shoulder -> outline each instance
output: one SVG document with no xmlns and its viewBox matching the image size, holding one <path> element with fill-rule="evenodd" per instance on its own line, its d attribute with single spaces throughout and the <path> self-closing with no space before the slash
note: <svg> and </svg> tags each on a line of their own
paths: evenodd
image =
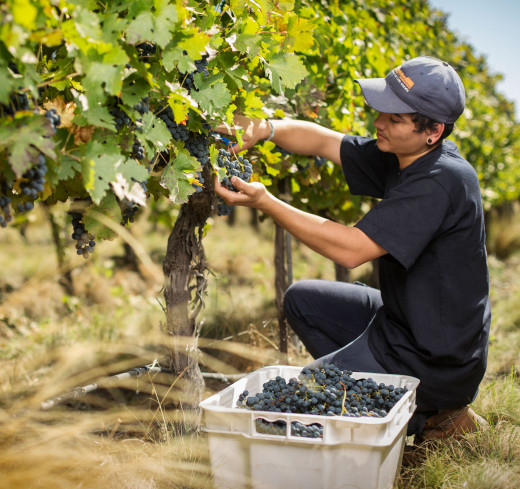
<svg viewBox="0 0 520 489">
<path fill-rule="evenodd" d="M 446 183 L 450 183 L 454 186 L 469 186 L 475 189 L 479 188 L 479 182 L 477 173 L 473 166 L 461 155 L 457 146 L 453 141 L 444 141 L 439 156 L 434 165 L 434 174 L 438 174 L 439 179 Z"/>
<path fill-rule="evenodd" d="M 340 148 L 342 161 L 346 159 L 353 160 L 359 162 L 365 160 L 371 163 L 377 163 L 391 161 L 395 161 L 395 155 L 391 153 L 387 153 L 383 152 L 378 148 L 376 139 L 369 137 L 345 134 L 342 139 Z"/>
</svg>

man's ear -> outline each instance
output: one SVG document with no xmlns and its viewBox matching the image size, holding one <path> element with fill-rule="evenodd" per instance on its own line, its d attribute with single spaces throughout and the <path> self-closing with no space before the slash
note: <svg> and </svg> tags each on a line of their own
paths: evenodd
<svg viewBox="0 0 520 489">
<path fill-rule="evenodd" d="M 432 140 L 431 144 L 435 144 L 439 140 L 442 135 L 444 131 L 445 125 L 444 123 L 436 123 L 432 129 L 428 131 L 428 138 Z"/>
</svg>

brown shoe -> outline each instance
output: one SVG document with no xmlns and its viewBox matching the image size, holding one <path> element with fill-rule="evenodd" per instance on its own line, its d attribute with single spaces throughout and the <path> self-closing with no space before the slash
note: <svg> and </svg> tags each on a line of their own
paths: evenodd
<svg viewBox="0 0 520 489">
<path fill-rule="evenodd" d="M 417 441 L 421 442 L 433 440 L 440 440 L 455 436 L 459 436 L 465 433 L 473 432 L 483 428 L 489 424 L 466 405 L 465 407 L 451 410 L 444 410 L 426 420 L 424 432 L 419 435 Z"/>
</svg>

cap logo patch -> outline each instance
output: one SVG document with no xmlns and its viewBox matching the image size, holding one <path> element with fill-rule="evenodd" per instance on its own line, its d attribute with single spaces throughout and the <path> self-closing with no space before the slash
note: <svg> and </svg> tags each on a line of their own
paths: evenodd
<svg viewBox="0 0 520 489">
<path fill-rule="evenodd" d="M 415 83 L 410 79 L 412 78 L 407 77 L 401 69 L 401 67 L 398 67 L 394 69 L 394 74 L 403 88 L 407 91 L 413 87 Z"/>
</svg>

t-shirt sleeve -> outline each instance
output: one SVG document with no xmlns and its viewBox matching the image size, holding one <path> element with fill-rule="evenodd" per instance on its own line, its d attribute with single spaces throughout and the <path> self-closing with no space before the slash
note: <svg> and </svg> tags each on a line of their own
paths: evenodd
<svg viewBox="0 0 520 489">
<path fill-rule="evenodd" d="M 381 246 L 391 255 L 406 269 L 410 268 L 425 248 L 440 231 L 450 209 L 450 200 L 448 195 L 442 187 L 433 179 L 423 176 L 410 178 L 390 190 L 385 198 L 376 204 L 355 226 L 361 230 Z"/>
<path fill-rule="evenodd" d="M 343 138 L 340 149 L 340 154 L 343 170 L 350 192 L 354 195 L 364 195 L 377 198 L 383 198 L 385 187 L 385 183 L 389 154 L 385 154 L 378 149 L 375 140 L 370 138 L 357 136 L 345 135 Z"/>
</svg>

